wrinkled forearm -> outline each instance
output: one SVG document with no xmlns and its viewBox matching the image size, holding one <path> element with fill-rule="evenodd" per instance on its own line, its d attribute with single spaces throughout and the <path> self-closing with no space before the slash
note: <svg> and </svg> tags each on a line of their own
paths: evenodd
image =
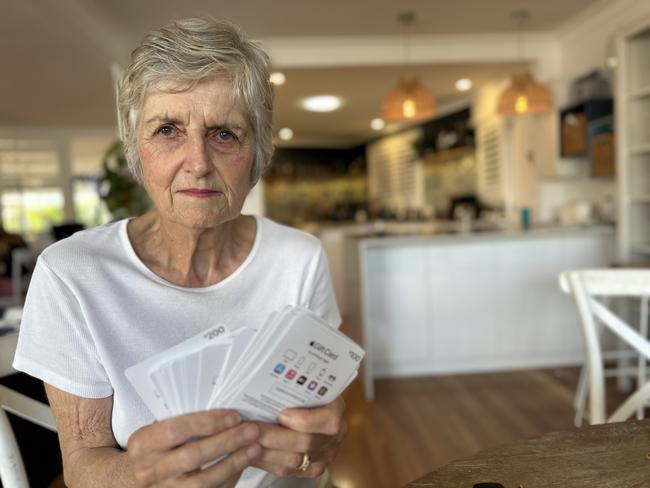
<svg viewBox="0 0 650 488">
<path fill-rule="evenodd" d="M 67 488 L 135 488 L 136 484 L 133 476 L 130 461 L 125 451 L 118 448 L 106 447 L 97 447 L 95 448 L 84 448 L 77 451 L 69 458 L 68 462 L 64 462 L 64 480 Z"/>
</svg>

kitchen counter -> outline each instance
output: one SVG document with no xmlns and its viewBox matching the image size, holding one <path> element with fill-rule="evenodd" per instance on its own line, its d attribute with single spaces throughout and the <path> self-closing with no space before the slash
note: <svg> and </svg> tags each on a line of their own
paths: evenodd
<svg viewBox="0 0 650 488">
<path fill-rule="evenodd" d="M 466 232 L 462 232 L 440 229 L 430 232 L 398 233 L 352 232 L 347 235 L 357 239 L 363 239 L 364 246 L 373 247 L 408 245 L 418 242 L 436 242 L 440 243 L 457 242 L 491 242 L 504 240 L 552 238 L 560 236 L 614 235 L 615 227 L 611 225 L 600 225 L 596 226 L 574 226 L 570 227 L 552 226 L 545 226 L 533 228 L 528 230 L 516 229 L 476 229 Z"/>
<path fill-rule="evenodd" d="M 565 366 L 581 364 L 584 357 L 582 337 L 574 305 L 570 298 L 561 293 L 557 282 L 560 271 L 575 268 L 608 267 L 614 258 L 615 231 L 611 225 L 594 227 L 550 228 L 449 234 L 445 233 L 371 236 L 348 232 L 338 257 L 328 256 L 333 263 L 333 273 L 341 273 L 335 283 L 337 295 L 344 297 L 345 317 L 353 338 L 361 342 L 367 352 L 363 373 L 367 398 L 373 398 L 373 378 L 427 375 Z"/>
</svg>

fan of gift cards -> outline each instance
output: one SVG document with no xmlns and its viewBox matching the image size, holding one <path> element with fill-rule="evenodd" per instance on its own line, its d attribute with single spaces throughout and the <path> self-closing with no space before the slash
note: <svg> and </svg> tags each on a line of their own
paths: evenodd
<svg viewBox="0 0 650 488">
<path fill-rule="evenodd" d="M 127 369 L 124 373 L 157 420 L 211 408 L 236 409 L 244 419 L 274 422 L 284 408 L 321 406 L 336 399 L 357 375 L 357 371 L 365 352 L 353 341 L 305 308 L 288 307 L 271 315 L 264 326 L 257 330 L 245 327 L 232 330 L 224 325 L 216 325 L 179 344 Z"/>
</svg>

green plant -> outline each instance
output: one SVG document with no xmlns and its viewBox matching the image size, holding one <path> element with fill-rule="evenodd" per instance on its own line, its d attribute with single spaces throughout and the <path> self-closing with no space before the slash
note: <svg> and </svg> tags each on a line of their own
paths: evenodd
<svg viewBox="0 0 650 488">
<path fill-rule="evenodd" d="M 122 143 L 118 141 L 110 146 L 104 155 L 102 163 L 103 171 L 100 195 L 114 219 L 119 219 L 139 215 L 145 212 L 151 207 L 151 203 L 143 187 L 135 180 L 130 171 L 125 157 Z"/>
</svg>

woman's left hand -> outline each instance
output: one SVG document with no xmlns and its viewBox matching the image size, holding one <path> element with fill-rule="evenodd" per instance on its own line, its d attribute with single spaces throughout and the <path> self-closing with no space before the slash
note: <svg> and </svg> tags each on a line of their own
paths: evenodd
<svg viewBox="0 0 650 488">
<path fill-rule="evenodd" d="M 313 478 L 320 476 L 334 458 L 343 439 L 347 432 L 347 422 L 345 418 L 345 401 L 340 397 L 331 403 L 322 407 L 307 409 L 287 409 L 280 414 L 277 425 L 259 422 L 260 434 L 257 441 L 263 448 L 261 456 L 254 462 L 255 466 L 279 476 L 295 476 Z M 298 469 L 303 462 L 305 453 L 309 456 L 310 463 L 308 469 L 302 471 Z"/>
</svg>

